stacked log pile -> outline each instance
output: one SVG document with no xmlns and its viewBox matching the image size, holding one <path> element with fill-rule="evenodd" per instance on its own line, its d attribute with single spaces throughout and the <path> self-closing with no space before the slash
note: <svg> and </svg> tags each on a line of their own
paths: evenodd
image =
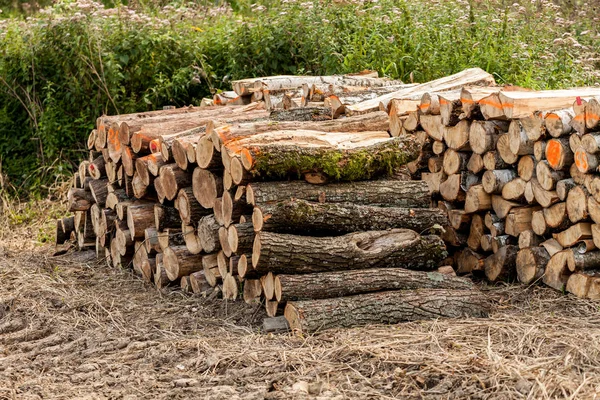
<svg viewBox="0 0 600 400">
<path fill-rule="evenodd" d="M 422 158 L 410 169 L 413 176 L 428 182 L 439 208 L 448 214 L 450 224 L 442 235 L 453 255 L 455 271 L 460 274 L 474 273 L 484 275 L 490 282 L 518 280 L 526 284 L 541 282 L 560 291 L 566 290 L 580 297 L 600 298 L 600 210 L 600 177 L 598 171 L 600 156 L 600 90 L 588 88 L 551 91 L 529 91 L 518 88 L 487 87 L 425 93 L 414 111 L 397 110 L 395 103 L 402 104 L 403 98 L 394 98 L 388 103 L 391 131 L 401 137 L 409 135 L 426 137 Z"/>
<path fill-rule="evenodd" d="M 422 85 L 405 85 L 368 75 L 337 77 L 274 77 L 233 82 L 236 96 L 230 93 L 218 94 L 209 106 L 177 108 L 136 114 L 100 117 L 88 140 L 89 160 L 82 162 L 67 200 L 75 216 L 57 222 L 57 244 L 72 239 L 81 248 L 94 248 L 112 267 L 131 267 L 136 274 L 160 288 L 178 286 L 181 290 L 207 297 L 263 303 L 269 316 L 283 315 L 291 328 L 308 332 L 323 328 L 352 326 L 372 322 L 392 323 L 409 319 L 485 315 L 488 307 L 485 299 L 468 280 L 436 271 L 448 262 L 446 246 L 434 229 L 449 225 L 446 210 L 431 207 L 430 187 L 426 181 L 392 179 L 402 167 L 417 176 L 430 151 L 426 133 L 390 135 L 390 117 L 380 109 L 350 114 L 346 107 L 360 102 L 338 95 L 352 93 L 359 101 L 408 90 L 411 100 L 424 94 L 423 90 L 452 90 L 471 84 L 492 83 L 478 70 Z"/>
</svg>

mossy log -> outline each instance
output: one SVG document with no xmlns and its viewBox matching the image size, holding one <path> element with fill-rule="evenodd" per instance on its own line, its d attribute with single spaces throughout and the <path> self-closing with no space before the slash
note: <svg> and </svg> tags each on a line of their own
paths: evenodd
<svg viewBox="0 0 600 400">
<path fill-rule="evenodd" d="M 340 297 L 386 290 L 436 289 L 453 289 L 470 290 L 474 288 L 472 281 L 454 276 L 446 275 L 436 272 L 413 271 L 400 268 L 377 268 L 375 269 L 340 271 L 293 275 L 276 275 L 277 284 L 275 290 L 275 296 L 280 301 L 303 300 Z"/>
<path fill-rule="evenodd" d="M 468 290 L 422 289 L 420 290 L 411 290 L 389 291 L 328 299 L 288 302 L 284 314 L 291 328 L 297 332 L 308 333 L 331 328 L 345 328 L 369 324 L 392 324 L 400 322 L 427 319 L 473 317 L 487 317 L 490 305 L 486 297 L 479 291 Z"/>
<path fill-rule="evenodd" d="M 253 136 L 223 145 L 229 153 L 240 154 L 243 167 L 249 171 L 255 179 L 279 179 L 291 177 L 302 177 L 305 173 L 314 172 L 322 174 L 331 180 L 345 181 L 362 180 L 393 173 L 394 168 L 417 159 L 420 153 L 420 145 L 413 136 L 390 138 L 387 132 L 329 133 L 312 131 L 277 131 Z"/>
<path fill-rule="evenodd" d="M 425 208 L 431 207 L 431 196 L 426 182 L 418 181 L 376 180 L 337 184 L 335 183 L 319 186 L 300 181 L 280 182 L 255 182 L 246 186 L 246 200 L 248 204 L 260 206 L 265 204 L 293 199 L 300 199 L 308 201 L 324 203 L 344 203 L 351 202 L 355 204 L 388 207 Z"/>
<path fill-rule="evenodd" d="M 447 256 L 446 247 L 441 239 L 434 235 L 422 236 L 413 231 L 405 229 L 394 229 L 386 231 L 376 231 L 353 233 L 336 237 L 312 237 L 266 232 L 261 232 L 255 236 L 252 257 L 252 264 L 257 273 L 304 273 L 385 267 L 399 267 L 418 270 L 431 270 L 437 267 L 439 262 Z"/>
<path fill-rule="evenodd" d="M 439 209 L 424 208 L 420 209 L 358 205 L 351 203 L 317 203 L 300 200 L 291 200 L 289 201 L 263 205 L 254 209 L 254 214 L 261 214 L 253 218 L 254 227 L 255 231 L 287 232 L 313 234 L 338 234 L 349 233 L 358 231 L 383 230 L 395 228 L 404 228 L 422 232 L 426 231 L 435 225 L 447 226 L 449 222 L 446 213 Z"/>
</svg>

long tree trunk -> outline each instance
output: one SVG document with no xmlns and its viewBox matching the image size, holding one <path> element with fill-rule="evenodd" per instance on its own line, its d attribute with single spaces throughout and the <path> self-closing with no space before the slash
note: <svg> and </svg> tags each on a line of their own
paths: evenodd
<svg viewBox="0 0 600 400">
<path fill-rule="evenodd" d="M 315 234 L 339 234 L 372 230 L 383 230 L 395 228 L 404 228 L 422 232 L 426 231 L 435 225 L 448 226 L 448 219 L 446 213 L 439 209 L 419 209 L 358 205 L 351 203 L 317 203 L 300 200 L 289 200 L 291 201 L 267 204 L 254 208 L 254 214 L 262 214 L 255 219 L 253 214 L 254 227 L 256 231 L 266 230 L 264 231 Z"/>
<path fill-rule="evenodd" d="M 308 172 L 318 172 L 330 179 L 346 181 L 367 179 L 391 173 L 395 167 L 403 165 L 416 159 L 420 153 L 420 146 L 413 136 L 392 138 L 385 132 L 363 132 L 359 134 L 345 133 L 327 133 L 311 131 L 277 131 L 253 136 L 224 145 L 229 152 L 240 154 L 242 163 L 245 169 L 251 172 L 254 177 L 273 179 L 295 176 L 299 177 Z"/>
<path fill-rule="evenodd" d="M 443 240 L 436 236 L 421 236 L 416 232 L 404 229 L 394 229 L 387 231 L 377 231 L 353 233 L 337 237 L 311 237 L 263 232 L 256 235 L 252 255 L 252 264 L 257 273 L 302 273 L 383 267 L 401 267 L 411 269 L 434 269 L 440 261 L 448 255 Z"/>
<path fill-rule="evenodd" d="M 329 299 L 288 302 L 284 314 L 291 328 L 296 331 L 307 333 L 333 328 L 345 328 L 369 324 L 392 324 L 404 321 L 410 321 L 423 319 L 475 317 L 487 317 L 490 307 L 488 300 L 481 292 L 468 290 L 423 289 L 413 290 L 389 291 Z"/>
<path fill-rule="evenodd" d="M 339 297 L 388 290 L 431 289 L 453 289 L 470 290 L 474 288 L 473 283 L 469 280 L 436 272 L 413 271 L 400 268 L 375 268 L 377 269 L 343 271 L 293 275 L 277 275 L 275 279 L 279 281 L 275 289 L 275 297 L 280 301 L 303 300 Z M 282 293 L 277 293 L 278 289 Z"/>
<path fill-rule="evenodd" d="M 431 198 L 427 182 L 416 181 L 376 180 L 374 181 L 362 181 L 339 184 L 330 184 L 319 186 L 300 181 L 280 182 L 255 182 L 246 186 L 246 199 L 249 204 L 260 206 L 270 203 L 289 200 L 294 198 L 308 201 L 326 203 L 344 203 L 351 202 L 358 205 L 366 205 L 388 207 L 426 208 L 431 206 Z"/>
</svg>

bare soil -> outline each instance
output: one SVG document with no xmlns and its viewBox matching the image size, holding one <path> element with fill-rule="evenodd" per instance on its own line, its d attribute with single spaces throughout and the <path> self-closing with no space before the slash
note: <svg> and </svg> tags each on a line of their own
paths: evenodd
<svg viewBox="0 0 600 400">
<path fill-rule="evenodd" d="M 174 291 L 159 292 L 128 272 L 101 265 L 90 252 L 52 257 L 53 247 L 36 245 L 25 232 L 11 233 L 0 240 L 0 399 L 304 399 L 308 398 L 325 399 L 538 399 L 553 398 L 594 399 L 600 392 L 600 303 L 581 300 L 538 286 L 514 286 L 483 287 L 495 302 L 495 310 L 489 319 L 438 320 L 327 331 L 306 337 L 260 333 L 263 309 L 240 302 L 206 301 Z"/>
</svg>

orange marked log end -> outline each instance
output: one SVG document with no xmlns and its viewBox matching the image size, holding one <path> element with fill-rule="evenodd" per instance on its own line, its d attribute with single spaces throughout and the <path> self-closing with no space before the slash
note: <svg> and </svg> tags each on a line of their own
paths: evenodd
<svg viewBox="0 0 600 400">
<path fill-rule="evenodd" d="M 552 168 L 556 168 L 559 164 L 561 159 L 562 153 L 562 147 L 559 141 L 551 140 L 547 143 L 546 150 L 546 158 L 549 164 Z"/>
</svg>

